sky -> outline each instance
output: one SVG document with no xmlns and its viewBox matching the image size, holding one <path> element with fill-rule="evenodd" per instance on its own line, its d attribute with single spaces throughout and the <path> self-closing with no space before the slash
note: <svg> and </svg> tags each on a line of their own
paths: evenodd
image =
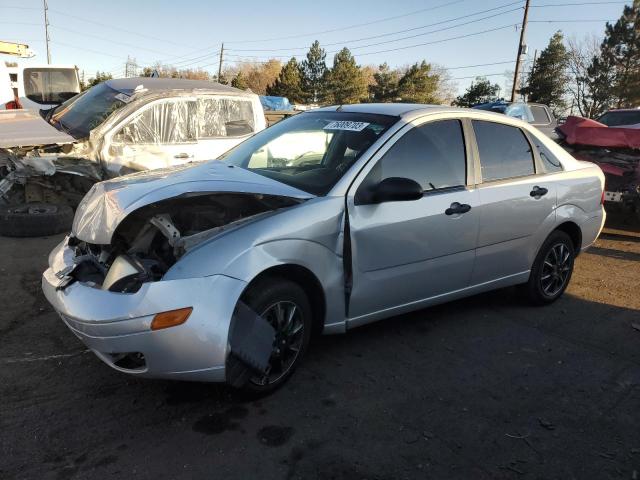
<svg viewBox="0 0 640 480">
<path fill-rule="evenodd" d="M 448 68 L 460 94 L 477 76 L 485 75 L 504 89 L 509 85 L 514 66 L 523 14 L 524 0 L 369 0 L 365 2 L 339 0 L 307 1 L 303 0 L 269 1 L 245 0 L 241 2 L 183 0 L 179 1 L 117 0 L 98 2 L 87 0 L 48 0 L 50 43 L 52 63 L 76 64 L 88 78 L 100 69 L 122 77 L 127 56 L 134 58 L 141 67 L 160 61 L 181 68 L 202 68 L 216 74 L 218 65 L 220 46 L 224 42 L 224 61 L 226 65 L 241 60 L 258 62 L 275 57 L 285 61 L 292 56 L 302 59 L 313 41 L 318 39 L 327 52 L 327 65 L 332 63 L 334 53 L 344 46 L 349 47 L 360 65 L 378 65 L 386 61 L 391 67 L 399 67 L 425 60 Z M 532 0 L 525 42 L 528 47 L 526 68 L 530 68 L 535 50 L 544 49 L 554 31 L 561 30 L 568 37 L 602 36 L 606 21 L 614 21 L 619 17 L 626 2 L 607 0 Z M 24 62 L 46 64 L 43 0 L 0 0 L 0 40 L 27 43 L 37 54 Z M 11 61 L 16 59 L 0 55 L 0 59 Z"/>
</svg>

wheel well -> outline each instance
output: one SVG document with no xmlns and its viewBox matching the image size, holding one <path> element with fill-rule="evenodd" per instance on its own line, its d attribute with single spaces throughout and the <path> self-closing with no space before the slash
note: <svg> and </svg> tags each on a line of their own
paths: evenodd
<svg viewBox="0 0 640 480">
<path fill-rule="evenodd" d="M 580 227 L 576 224 L 572 222 L 565 222 L 558 226 L 555 230 L 560 230 L 567 234 L 571 238 L 574 248 L 576 255 L 578 255 L 580 251 L 582 240 L 582 235 Z"/>
<path fill-rule="evenodd" d="M 267 277 L 278 277 L 293 281 L 303 288 L 310 303 L 313 315 L 313 334 L 320 334 L 324 327 L 326 311 L 326 305 L 325 294 L 322 285 L 314 274 L 308 269 L 299 265 L 290 264 L 271 267 L 263 271 L 254 278 L 245 289 L 246 292 L 253 285 Z"/>
</svg>

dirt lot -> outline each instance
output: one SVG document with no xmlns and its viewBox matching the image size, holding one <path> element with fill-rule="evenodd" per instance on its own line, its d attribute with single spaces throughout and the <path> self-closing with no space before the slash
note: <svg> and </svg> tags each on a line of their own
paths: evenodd
<svg viewBox="0 0 640 480">
<path fill-rule="evenodd" d="M 4 299 L 0 313 L 0 479 L 138 478 L 317 479 L 457 478 L 466 479 L 640 479 L 640 228 L 621 227 L 606 235 L 579 258 L 569 292 L 553 306 L 541 308 L 523 306 L 511 288 L 391 319 L 338 336 L 319 338 L 291 382 L 273 396 L 250 402 L 219 386 L 133 379 L 108 368 L 84 348 L 49 308 L 38 286 L 47 255 L 59 238 L 16 240 L 0 238 L 0 284 Z"/>
</svg>

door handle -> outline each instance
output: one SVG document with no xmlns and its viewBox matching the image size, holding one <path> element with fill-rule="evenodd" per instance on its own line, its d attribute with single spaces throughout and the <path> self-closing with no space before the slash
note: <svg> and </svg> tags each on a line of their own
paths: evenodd
<svg viewBox="0 0 640 480">
<path fill-rule="evenodd" d="M 530 191 L 530 196 L 533 197 L 540 197 L 545 195 L 548 193 L 548 189 L 543 187 L 535 186 L 531 192 Z"/>
<path fill-rule="evenodd" d="M 186 159 L 191 157 L 192 156 L 186 153 L 180 153 L 173 156 L 175 157 L 173 158 L 178 159 Z"/>
<path fill-rule="evenodd" d="M 471 206 L 467 204 L 461 204 L 458 202 L 453 202 L 450 207 L 445 210 L 445 214 L 447 215 L 462 214 L 466 213 L 471 210 Z"/>
</svg>

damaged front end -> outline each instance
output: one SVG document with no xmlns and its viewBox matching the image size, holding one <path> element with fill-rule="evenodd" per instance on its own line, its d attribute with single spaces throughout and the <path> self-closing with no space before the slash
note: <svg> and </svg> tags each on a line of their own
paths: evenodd
<svg viewBox="0 0 640 480">
<path fill-rule="evenodd" d="M 74 267 L 61 276 L 65 279 L 58 288 L 63 288 L 76 280 L 104 290 L 122 293 L 137 292 L 144 283 L 158 281 L 184 255 L 197 246 L 225 232 L 284 208 L 298 204 L 300 200 L 294 198 L 260 194 L 223 192 L 217 193 L 190 195 L 164 200 L 147 205 L 131 213 L 116 227 L 109 244 L 90 243 L 73 236 L 69 238 L 68 244 L 74 251 Z"/>
<path fill-rule="evenodd" d="M 86 158 L 85 144 L 72 144 L 58 145 L 54 144 L 25 148 L 0 148 L 0 204 L 13 205 L 38 202 L 76 207 L 94 183 L 103 179 L 103 173 L 99 164 Z"/>
</svg>

